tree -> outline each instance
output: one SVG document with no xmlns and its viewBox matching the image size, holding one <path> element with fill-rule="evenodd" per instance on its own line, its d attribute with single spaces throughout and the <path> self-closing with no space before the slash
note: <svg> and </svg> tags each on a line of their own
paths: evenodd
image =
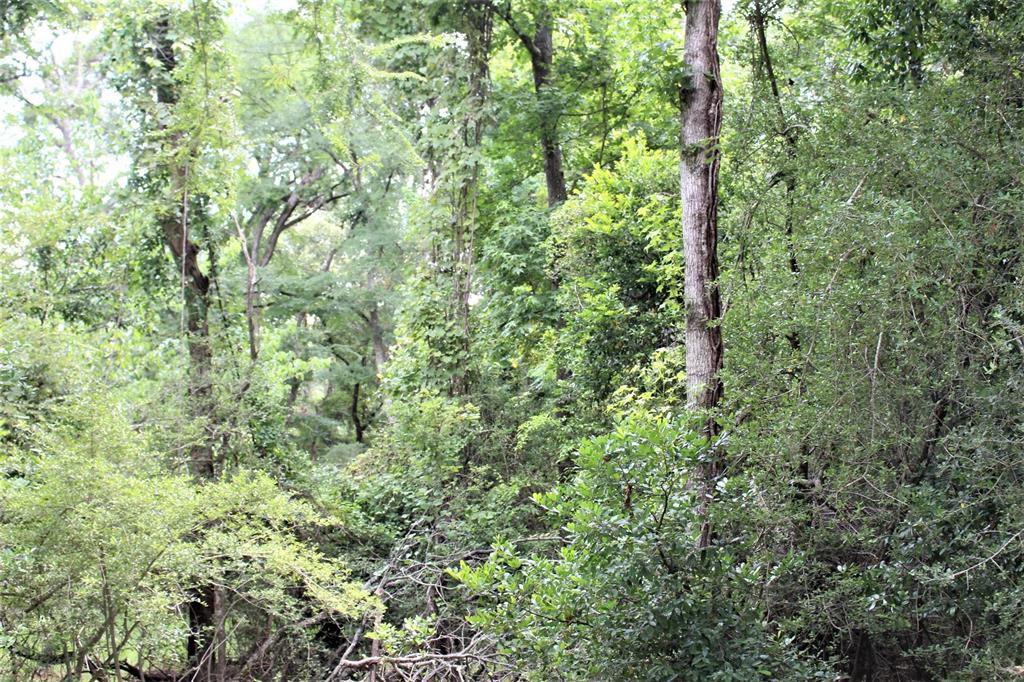
<svg viewBox="0 0 1024 682">
<path fill-rule="evenodd" d="M 533 10 L 533 34 L 521 27 L 511 3 L 500 5 L 487 0 L 478 0 L 500 17 L 529 55 L 539 121 L 539 139 L 547 192 L 548 207 L 553 207 L 563 203 L 567 197 L 561 146 L 558 137 L 559 110 L 556 104 L 558 94 L 553 91 L 554 63 L 554 44 L 552 11 L 546 0 L 541 0 Z"/>
<path fill-rule="evenodd" d="M 1018 678 L 1024 668 L 1024 546 L 1024 184 L 1024 4 L 1007 0 L 738 0 L 724 14 L 719 0 L 299 0 L 286 11 L 257 11 L 252 2 L 0 0 L 0 565 L 0 679 L 397 682 L 404 680 L 596 680 L 936 682 Z"/>
<path fill-rule="evenodd" d="M 721 300 L 718 285 L 718 175 L 720 159 L 719 137 L 721 128 L 723 95 L 717 47 L 720 6 L 717 0 L 686 0 L 685 50 L 686 82 L 680 89 L 681 127 L 681 150 L 680 173 L 684 262 L 686 321 L 685 341 L 686 353 L 686 387 L 689 407 L 703 414 L 703 433 L 712 440 L 719 432 L 714 412 L 722 396 L 721 370 L 723 361 L 722 333 L 720 328 Z M 712 461 L 701 472 L 705 508 L 710 502 L 711 491 L 721 471 L 721 461 Z M 698 542 L 704 548 L 710 544 L 711 525 L 706 522 Z"/>
</svg>

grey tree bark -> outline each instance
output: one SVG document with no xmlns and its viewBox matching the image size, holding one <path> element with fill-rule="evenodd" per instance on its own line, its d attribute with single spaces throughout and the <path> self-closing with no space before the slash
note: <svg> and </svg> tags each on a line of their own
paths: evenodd
<svg viewBox="0 0 1024 682">
<path fill-rule="evenodd" d="M 718 286 L 717 231 L 719 144 L 723 98 L 717 49 L 717 37 L 720 8 L 719 0 L 686 0 L 685 57 L 689 78 L 680 90 L 681 130 L 680 178 L 685 279 L 684 296 L 686 311 L 686 386 L 688 407 L 702 415 L 702 430 L 712 442 L 720 432 L 713 412 L 720 402 L 723 389 L 720 373 L 723 361 L 723 346 L 720 326 L 721 302 Z M 702 549 L 711 543 L 711 526 L 707 516 L 715 481 L 721 470 L 721 456 L 716 454 L 700 471 L 702 525 L 699 542 Z"/>
</svg>

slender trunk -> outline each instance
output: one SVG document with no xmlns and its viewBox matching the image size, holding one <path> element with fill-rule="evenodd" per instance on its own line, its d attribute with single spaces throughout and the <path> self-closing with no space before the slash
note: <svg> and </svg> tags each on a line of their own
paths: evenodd
<svg viewBox="0 0 1024 682">
<path fill-rule="evenodd" d="M 767 20 L 761 0 L 754 0 L 753 11 L 751 19 L 760 57 L 760 63 L 770 90 L 777 118 L 777 133 L 785 147 L 787 165 L 780 171 L 785 183 L 786 212 L 785 217 L 785 235 L 789 269 L 795 283 L 800 273 L 799 263 L 797 258 L 794 231 L 797 181 L 796 168 L 798 132 L 796 128 L 789 124 L 783 105 L 779 82 L 769 50 L 766 33 Z M 809 481 L 813 478 L 806 439 L 801 437 L 799 446 L 801 459 L 797 474 L 797 481 Z M 798 355 L 802 349 L 801 337 L 797 328 L 791 328 L 785 336 L 791 350 Z M 801 366 L 795 364 L 789 373 L 796 380 L 798 398 L 803 398 L 806 385 Z M 797 489 L 799 499 L 808 499 L 814 490 L 814 486 L 801 484 Z M 813 516 L 808 516 L 803 530 L 809 530 Z"/>
<path fill-rule="evenodd" d="M 88 183 L 83 165 L 74 148 L 73 139 L 69 121 L 65 118 L 61 117 L 50 117 L 61 134 L 62 138 L 62 147 L 73 170 L 74 170 L 80 188 L 85 188 Z"/>
<path fill-rule="evenodd" d="M 173 256 L 181 274 L 185 325 L 189 358 L 188 383 L 188 407 L 191 418 L 203 425 L 203 435 L 189 447 L 189 466 L 193 477 L 200 482 L 214 478 L 213 431 L 212 351 L 208 319 L 210 280 L 199 266 L 199 248 L 190 236 L 187 185 L 188 165 L 175 164 L 169 170 L 172 193 L 175 200 L 172 208 L 160 219 L 165 241 Z M 196 667 L 195 681 L 202 682 L 215 679 L 216 629 L 216 593 L 213 585 L 201 585 L 192 589 L 187 608 L 190 629 L 186 644 L 189 663 Z M 162 79 L 157 87 L 157 102 L 171 110 L 178 102 L 178 94 L 171 74 L 177 66 L 168 18 L 162 18 L 153 26 L 154 57 L 163 69 Z M 170 133 L 168 144 L 175 146 L 182 144 L 182 132 Z"/>
<path fill-rule="evenodd" d="M 227 634 L 226 630 L 227 608 L 227 590 L 224 586 L 214 590 L 214 616 L 216 624 L 215 637 L 216 648 L 213 659 L 215 679 L 221 682 L 227 682 L 228 678 L 227 665 L 228 661 L 227 652 Z"/>
<path fill-rule="evenodd" d="M 545 9 L 538 19 L 537 28 L 530 52 L 535 91 L 540 117 L 540 140 L 547 190 L 547 200 L 549 208 L 553 208 L 565 202 L 567 198 L 567 192 L 562 164 L 562 154 L 558 136 L 558 117 L 547 98 L 552 74 L 554 50 L 550 14 Z M 560 357 L 556 362 L 556 379 L 560 382 L 566 381 L 571 374 Z M 564 312 L 560 310 L 555 325 L 559 333 L 565 326 Z M 551 289 L 557 293 L 560 287 L 559 275 L 555 274 L 550 279 Z M 558 468 L 563 469 L 562 462 Z"/>
<path fill-rule="evenodd" d="M 478 217 L 477 204 L 479 185 L 479 163 L 474 160 L 458 191 L 454 220 L 454 266 L 453 304 L 455 317 L 460 331 L 457 365 L 454 369 L 449 391 L 452 396 L 463 396 L 469 393 L 468 361 L 470 356 L 471 336 L 469 301 L 471 291 L 476 221 Z M 482 140 L 483 122 L 488 75 L 488 60 L 491 32 L 491 13 L 487 7 L 467 7 L 469 24 L 467 35 L 469 43 L 469 100 L 468 113 L 463 125 L 463 137 L 464 153 L 475 156 Z"/>
<path fill-rule="evenodd" d="M 190 629 L 186 644 L 186 651 L 189 664 L 195 671 L 193 679 L 199 682 L 214 680 L 216 646 L 214 645 L 216 629 L 216 589 L 211 585 L 202 585 L 190 590 L 190 600 L 186 606 Z"/>
<path fill-rule="evenodd" d="M 365 317 L 371 337 L 375 374 L 379 378 L 388 359 L 389 355 L 388 347 L 386 343 L 384 329 L 380 317 L 380 304 L 378 292 L 382 289 L 379 273 L 378 266 L 374 265 L 367 274 L 367 289 L 374 298 L 370 305 L 369 314 Z M 377 251 L 378 264 L 383 262 L 383 247 L 379 247 Z"/>
<path fill-rule="evenodd" d="M 360 393 L 360 384 L 356 383 L 353 388 L 350 412 L 353 425 L 355 432 L 355 438 L 357 443 L 364 443 L 365 426 L 362 421 L 359 413 Z"/>
<path fill-rule="evenodd" d="M 546 181 L 548 206 L 553 207 L 562 203 L 568 198 L 562 165 L 562 154 L 558 138 L 558 117 L 550 102 L 546 100 L 551 79 L 553 63 L 553 44 L 550 14 L 545 10 L 538 18 L 536 31 L 530 51 L 535 92 L 539 110 L 540 124 L 540 141 Z"/>
<path fill-rule="evenodd" d="M 197 481 L 205 481 L 214 478 L 214 465 L 212 443 L 213 398 L 212 393 L 212 351 L 209 338 L 208 313 L 209 282 L 204 277 L 205 287 L 196 282 L 187 283 L 185 289 L 186 324 L 188 337 L 189 364 L 188 403 L 191 417 L 203 424 L 204 434 L 190 448 L 190 471 Z M 190 629 L 186 648 L 190 665 L 197 665 L 196 682 L 217 679 L 213 676 L 216 642 L 216 593 L 212 585 L 205 584 L 192 589 L 187 609 Z"/>
<path fill-rule="evenodd" d="M 567 194 L 562 165 L 562 154 L 558 136 L 558 112 L 547 97 L 552 78 L 554 48 L 553 50 L 552 16 L 548 7 L 542 5 L 536 16 L 535 31 L 532 37 L 518 25 L 507 6 L 503 9 L 495 10 L 526 49 L 530 57 L 539 121 L 540 143 L 546 181 L 549 207 L 557 206 L 566 200 Z M 496 7 L 492 3 L 484 0 L 477 7 Z"/>
<path fill-rule="evenodd" d="M 371 333 L 376 373 L 380 375 L 389 357 L 388 347 L 385 341 L 383 327 L 380 319 L 379 304 L 375 301 L 370 308 L 369 317 L 369 324 Z"/>
<path fill-rule="evenodd" d="M 209 281 L 205 279 L 203 287 L 193 282 L 185 286 L 185 313 L 189 361 L 188 402 L 190 416 L 203 426 L 203 433 L 190 447 L 190 471 L 197 481 L 210 480 L 214 475 L 214 463 L 212 443 L 215 436 L 212 426 L 214 414 L 214 400 L 212 392 L 212 350 L 209 332 L 208 312 L 209 304 Z"/>
<path fill-rule="evenodd" d="M 718 286 L 717 233 L 717 187 L 720 153 L 718 148 L 722 109 L 722 93 L 717 50 L 717 35 L 720 7 L 719 0 L 686 0 L 685 59 L 690 76 L 689 81 L 680 91 L 681 125 L 681 148 L 680 175 L 683 243 L 685 270 L 684 294 L 687 316 L 685 336 L 686 352 L 686 383 L 688 407 L 701 414 L 704 435 L 713 440 L 720 430 L 713 411 L 719 405 L 723 389 L 720 375 L 723 359 L 723 346 L 720 326 L 721 304 Z M 721 470 L 721 454 L 717 453 L 700 470 L 702 528 L 698 547 L 709 547 L 711 540 L 711 526 L 707 516 L 715 481 Z"/>
<path fill-rule="evenodd" d="M 785 223 L 790 273 L 795 276 L 799 274 L 799 266 L 794 245 L 794 220 L 796 181 L 795 166 L 797 151 L 797 133 L 795 128 L 789 125 L 784 110 L 778 80 L 768 47 L 766 35 L 766 17 L 760 0 L 755 0 L 753 10 L 752 21 L 760 55 L 760 59 L 772 95 L 778 121 L 778 134 L 785 144 L 786 156 L 789 166 L 782 171 L 785 180 L 787 209 Z M 800 344 L 798 333 L 794 331 L 786 336 L 794 350 L 799 350 Z"/>
<path fill-rule="evenodd" d="M 245 299 L 246 303 L 246 318 L 248 331 L 250 359 L 253 363 L 258 359 L 259 349 L 259 323 L 256 310 L 259 293 L 256 288 L 257 278 L 257 271 L 255 255 L 256 247 L 252 247 L 252 253 L 241 225 L 236 220 L 236 227 L 242 248 L 242 252 L 247 268 L 246 291 Z"/>
<path fill-rule="evenodd" d="M 471 289 L 471 277 L 473 226 L 468 220 L 460 217 L 456 221 L 454 245 L 454 261 L 455 267 L 453 289 L 453 311 L 459 330 L 457 350 L 449 392 L 453 396 L 460 396 L 469 394 L 469 382 L 467 367 L 471 347 L 469 298 Z M 463 194 L 470 194 L 468 188 Z M 471 182 L 475 185 L 475 177 Z M 469 201 L 465 196 L 463 201 Z"/>
</svg>

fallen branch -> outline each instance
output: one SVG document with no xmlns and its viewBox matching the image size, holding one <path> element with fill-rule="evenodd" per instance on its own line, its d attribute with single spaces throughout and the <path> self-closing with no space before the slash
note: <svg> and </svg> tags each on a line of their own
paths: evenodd
<svg viewBox="0 0 1024 682">
<path fill-rule="evenodd" d="M 360 669 L 382 664 L 401 665 L 413 665 L 430 662 L 450 662 L 471 660 L 484 664 L 494 664 L 495 661 L 482 654 L 466 652 L 456 652 L 458 653 L 444 654 L 424 653 L 399 656 L 374 656 L 350 661 L 341 659 L 335 669 Z"/>
</svg>

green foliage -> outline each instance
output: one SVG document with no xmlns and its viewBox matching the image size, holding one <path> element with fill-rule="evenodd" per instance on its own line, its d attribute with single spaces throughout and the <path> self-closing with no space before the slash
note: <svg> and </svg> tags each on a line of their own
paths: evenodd
<svg viewBox="0 0 1024 682">
<path fill-rule="evenodd" d="M 4 361 L 8 426 L 2 456 L 5 476 L 0 484 L 0 586 L 5 596 L 2 609 L 7 664 L 27 675 L 33 665 L 79 671 L 89 659 L 116 660 L 125 655 L 173 666 L 181 657 L 180 644 L 188 627 L 179 608 L 194 587 L 211 581 L 230 586 L 226 597 L 234 627 L 243 627 L 248 619 L 277 618 L 288 624 L 312 607 L 342 618 L 359 618 L 377 605 L 360 584 L 349 579 L 343 563 L 325 557 L 302 540 L 305 533 L 334 523 L 307 504 L 282 494 L 274 480 L 263 474 L 243 474 L 203 485 L 166 472 L 142 436 L 129 425 L 124 405 L 105 396 L 91 380 L 80 351 L 67 357 L 58 350 L 76 348 L 67 335 L 52 330 L 29 333 L 34 345 L 9 344 Z M 13 381 L 33 390 L 15 392 Z"/>
<path fill-rule="evenodd" d="M 488 597 L 488 606 L 473 616 L 473 621 L 499 632 L 517 660 L 531 660 L 535 678 L 653 680 L 831 679 L 800 662 L 791 641 L 773 637 L 750 597 L 753 586 L 763 579 L 771 580 L 776 568 L 742 561 L 751 537 L 732 537 L 728 515 L 737 514 L 753 503 L 752 496 L 729 481 L 720 481 L 715 507 L 724 515 L 716 520 L 729 536 L 710 550 L 697 550 L 701 521 L 693 474 L 721 443 L 709 444 L 687 428 L 684 419 L 635 413 L 619 423 L 611 434 L 582 442 L 577 460 L 579 471 L 573 482 L 535 499 L 548 511 L 558 550 L 551 554 L 525 554 L 512 543 L 498 543 L 489 562 L 475 569 L 465 564 L 453 573 L 471 589 Z"/>
<path fill-rule="evenodd" d="M 657 349 L 674 345 L 680 320 L 681 254 L 679 250 L 679 210 L 675 155 L 648 149 L 641 139 L 625 140 L 621 159 L 613 170 L 597 169 L 589 175 L 579 194 L 566 203 L 555 218 L 551 249 L 557 255 L 561 307 L 567 311 L 567 323 L 558 352 L 568 357 L 576 387 L 585 401 L 606 400 L 616 388 L 632 379 L 647 364 Z"/>
<path fill-rule="evenodd" d="M 725 353 L 719 441 L 701 439 L 686 413 L 678 156 L 680 95 L 692 77 L 683 66 L 683 3 L 660 1 L 303 0 L 281 13 L 238 2 L 0 2 L 0 490 L 0 679 L 213 679 L 186 647 L 212 635 L 227 679 L 837 680 L 1010 680 L 1021 674 L 1024 400 L 1023 4 L 1004 0 L 737 2 L 725 13 L 718 40 L 724 97 L 718 239 Z M 556 143 L 569 199 L 550 206 L 545 171 Z M 180 226 L 206 288 L 197 293 L 169 235 Z M 539 79 L 536 41 L 552 30 L 551 69 Z M 708 504 L 699 498 L 710 458 L 722 463 Z M 703 521 L 714 529 L 710 548 L 696 549 Z M 187 476 L 208 455 L 214 471 Z"/>
<path fill-rule="evenodd" d="M 442 480 L 459 469 L 461 465 L 460 456 L 473 439 L 479 419 L 478 410 L 471 404 L 466 404 L 427 393 L 406 397 L 400 402 L 393 405 L 391 413 L 396 425 L 394 430 L 388 435 L 394 440 L 390 449 L 402 463 L 420 475 Z"/>
</svg>

